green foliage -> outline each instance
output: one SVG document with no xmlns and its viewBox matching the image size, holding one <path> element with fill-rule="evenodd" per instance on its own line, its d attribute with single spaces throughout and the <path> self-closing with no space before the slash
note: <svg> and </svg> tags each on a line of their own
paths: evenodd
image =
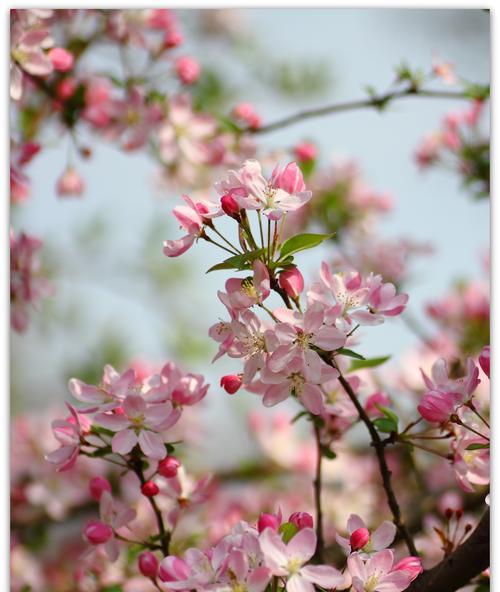
<svg viewBox="0 0 500 592">
<path fill-rule="evenodd" d="M 364 362 L 365 358 L 362 355 L 352 350 L 343 347 L 336 350 L 336 354 L 339 354 L 354 358 L 358 360 L 363 360 Z"/>
<path fill-rule="evenodd" d="M 356 360 L 352 362 L 348 372 L 350 372 L 362 369 L 363 368 L 371 368 L 376 367 L 383 364 L 390 359 L 391 356 L 381 356 L 383 357 L 369 358 L 371 359 Z"/>
<path fill-rule="evenodd" d="M 250 252 L 239 255 L 236 255 L 229 258 L 220 263 L 215 265 L 208 269 L 206 273 L 218 270 L 235 269 L 240 270 L 251 269 L 253 261 L 265 253 L 266 249 L 261 248 Z"/>
<path fill-rule="evenodd" d="M 298 531 L 298 528 L 293 523 L 287 522 L 282 524 L 279 528 L 279 532 L 282 536 L 282 538 L 285 544 L 289 542 Z"/>
<path fill-rule="evenodd" d="M 280 258 L 281 260 L 297 252 L 313 248 L 319 245 L 324 241 L 330 238 L 332 238 L 333 234 L 318 234 L 307 233 L 294 236 L 284 242 L 281 247 L 280 252 Z"/>
</svg>

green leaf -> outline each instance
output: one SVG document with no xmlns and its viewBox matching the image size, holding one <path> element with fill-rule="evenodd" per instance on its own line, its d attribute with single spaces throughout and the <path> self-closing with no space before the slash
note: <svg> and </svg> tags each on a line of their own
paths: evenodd
<svg viewBox="0 0 500 592">
<path fill-rule="evenodd" d="M 279 532 L 282 536 L 283 540 L 285 544 L 289 542 L 298 531 L 298 529 L 293 523 L 287 522 L 281 525 L 279 529 Z"/>
<path fill-rule="evenodd" d="M 383 364 L 390 359 L 391 356 L 381 356 L 383 357 L 370 358 L 368 359 L 356 360 L 352 362 L 350 367 L 349 372 L 355 371 L 364 368 L 372 368 Z"/>
<path fill-rule="evenodd" d="M 386 433 L 397 432 L 398 428 L 397 422 L 391 419 L 386 417 L 382 418 L 378 418 L 373 421 L 376 428 L 380 431 Z"/>
<path fill-rule="evenodd" d="M 336 354 L 339 354 L 354 358 L 358 360 L 363 360 L 364 362 L 365 358 L 362 355 L 357 353 L 352 350 L 343 347 L 336 350 L 335 351 Z"/>
<path fill-rule="evenodd" d="M 381 405 L 377 404 L 374 405 L 383 413 L 385 417 L 394 422 L 398 425 L 399 419 L 396 413 L 390 409 Z"/>
<path fill-rule="evenodd" d="M 308 415 L 309 412 L 307 411 L 301 411 L 294 416 L 290 423 L 292 424 L 299 420 L 301 418 Z"/>
<path fill-rule="evenodd" d="M 206 273 L 209 273 L 217 270 L 234 269 L 242 270 L 251 268 L 251 262 L 256 259 L 257 259 L 264 253 L 265 249 L 260 249 L 239 255 L 235 255 L 229 258 L 218 264 L 211 267 Z"/>
<path fill-rule="evenodd" d="M 473 451 L 473 450 L 488 449 L 490 448 L 490 445 L 488 444 L 474 443 L 467 446 L 466 450 Z"/>
<path fill-rule="evenodd" d="M 321 446 L 321 453 L 322 457 L 332 460 L 336 458 L 337 454 L 329 448 L 326 446 Z"/>
<path fill-rule="evenodd" d="M 280 252 L 280 260 L 281 260 L 290 255 L 297 252 L 315 247 L 322 243 L 324 241 L 334 236 L 334 233 L 328 234 L 316 234 L 306 233 L 294 236 L 284 242 L 281 247 Z"/>
</svg>

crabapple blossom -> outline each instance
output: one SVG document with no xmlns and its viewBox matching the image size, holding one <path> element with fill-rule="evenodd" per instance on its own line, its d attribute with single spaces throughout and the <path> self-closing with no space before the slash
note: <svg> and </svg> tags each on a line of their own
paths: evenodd
<svg viewBox="0 0 500 592">
<path fill-rule="evenodd" d="M 257 526 L 259 533 L 263 531 L 266 528 L 270 528 L 277 531 L 281 524 L 282 520 L 281 511 L 276 514 L 262 513 L 259 517 L 258 521 Z"/>
<path fill-rule="evenodd" d="M 107 491 L 111 494 L 111 485 L 109 481 L 105 477 L 97 476 L 92 478 L 89 484 L 89 490 L 91 495 L 93 499 L 99 501 L 103 492 Z"/>
<path fill-rule="evenodd" d="M 485 346 L 482 350 L 478 360 L 481 367 L 483 371 L 489 379 L 490 377 L 490 346 Z"/>
<path fill-rule="evenodd" d="M 80 452 L 81 440 L 84 435 L 88 433 L 89 423 L 85 419 L 80 417 L 76 409 L 68 403 L 66 403 L 71 415 L 66 420 L 54 420 L 52 423 L 52 429 L 55 437 L 61 445 L 58 449 L 46 455 L 46 460 L 56 465 L 58 471 L 65 471 L 71 469 L 74 465 Z"/>
<path fill-rule="evenodd" d="M 165 459 L 166 453 L 163 437 L 158 433 L 174 424 L 178 417 L 175 413 L 170 402 L 150 404 L 139 394 L 129 394 L 125 398 L 118 414 L 116 411 L 100 413 L 95 416 L 96 423 L 116 433 L 113 437 L 111 443 L 113 452 L 121 454 L 128 454 L 137 443 L 146 457 L 157 460 Z"/>
<path fill-rule="evenodd" d="M 260 546 L 264 555 L 265 563 L 273 575 L 287 578 L 286 589 L 290 592 L 312 592 L 315 584 L 325 589 L 334 588 L 344 582 L 344 578 L 340 572 L 333 567 L 324 565 L 306 565 L 313 555 L 316 548 L 316 535 L 313 529 L 305 528 L 296 533 L 286 545 L 277 532 L 270 528 L 266 528 L 259 536 Z"/>
<path fill-rule="evenodd" d="M 304 288 L 304 280 L 302 275 L 296 266 L 291 269 L 288 269 L 281 272 L 279 276 L 279 284 L 282 289 L 287 293 L 287 295 L 294 299 L 298 298 L 300 294 Z"/>
<path fill-rule="evenodd" d="M 72 69 L 74 62 L 74 58 L 72 54 L 67 50 L 63 48 L 59 47 L 55 47 L 48 52 L 48 57 L 50 60 L 54 69 L 61 72 L 66 72 Z"/>
<path fill-rule="evenodd" d="M 296 526 L 298 530 L 302 530 L 304 528 L 313 528 L 313 518 L 309 513 L 305 512 L 294 512 L 289 517 L 288 521 Z"/>
<path fill-rule="evenodd" d="M 219 299 L 225 304 L 228 309 L 239 310 L 248 308 L 258 303 L 262 303 L 270 294 L 270 286 L 269 273 L 265 264 L 260 261 L 255 261 L 253 265 L 254 278 L 247 278 L 243 280 L 236 278 L 232 278 L 226 281 L 225 288 L 227 293 L 219 292 Z"/>
<path fill-rule="evenodd" d="M 234 394 L 241 388 L 242 384 L 242 379 L 240 375 L 226 375 L 221 378 L 220 384 L 228 394 Z"/>
<path fill-rule="evenodd" d="M 336 540 L 341 547 L 348 552 L 355 551 L 363 551 L 362 555 L 363 557 L 368 553 L 380 551 L 388 547 L 393 541 L 396 534 L 396 526 L 391 522 L 385 521 L 371 534 L 361 517 L 355 514 L 351 514 L 347 523 L 347 530 L 349 534 L 349 538 L 345 538 L 336 533 Z"/>
<path fill-rule="evenodd" d="M 313 143 L 304 141 L 296 145 L 293 149 L 293 151 L 298 161 L 302 163 L 309 162 L 315 160 L 317 156 L 317 148 Z"/>
<path fill-rule="evenodd" d="M 406 589 L 413 578 L 407 569 L 397 569 L 394 565 L 394 552 L 389 549 L 385 549 L 376 553 L 365 561 L 358 553 L 353 553 L 348 557 L 347 564 L 349 573 L 352 579 L 352 587 L 355 592 L 400 592 Z"/>
<path fill-rule="evenodd" d="M 160 461 L 158 465 L 158 474 L 164 477 L 169 478 L 175 477 L 181 464 L 179 460 L 175 456 L 170 455 Z"/>
<path fill-rule="evenodd" d="M 139 555 L 138 560 L 138 565 L 141 572 L 145 577 L 154 578 L 157 576 L 159 565 L 159 561 L 153 553 L 148 551 L 144 551 Z"/>
<path fill-rule="evenodd" d="M 410 556 L 402 559 L 394 565 L 393 571 L 406 571 L 410 576 L 412 581 L 421 573 L 423 572 L 422 562 L 419 557 Z"/>
<path fill-rule="evenodd" d="M 461 488 L 467 492 L 474 492 L 474 485 L 487 485 L 490 481 L 490 459 L 489 442 L 485 439 L 463 430 L 452 444 L 453 458 L 452 465 L 457 480 Z"/>
<path fill-rule="evenodd" d="M 254 130 L 258 129 L 261 125 L 261 117 L 256 111 L 254 107 L 251 103 L 243 102 L 238 104 L 233 108 L 232 113 L 233 117 L 238 120 L 246 124 L 249 128 Z"/>
<path fill-rule="evenodd" d="M 198 62 L 193 58 L 189 56 L 183 56 L 176 59 L 175 63 L 175 67 L 176 73 L 181 82 L 186 85 L 190 85 L 196 82 L 199 77 L 201 72 L 201 68 Z"/>
<path fill-rule="evenodd" d="M 82 195 L 85 187 L 84 181 L 77 171 L 72 167 L 68 167 L 57 181 L 57 192 L 62 197 L 67 197 L 74 196 L 78 197 Z"/>
<path fill-rule="evenodd" d="M 92 545 L 100 545 L 105 543 L 110 540 L 113 535 L 113 529 L 109 525 L 99 521 L 90 521 L 85 527 L 83 533 L 88 542 Z"/>
</svg>

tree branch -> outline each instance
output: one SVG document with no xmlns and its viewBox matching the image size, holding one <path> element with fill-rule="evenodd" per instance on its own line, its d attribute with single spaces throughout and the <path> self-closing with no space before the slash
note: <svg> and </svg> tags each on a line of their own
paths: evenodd
<svg viewBox="0 0 500 592">
<path fill-rule="evenodd" d="M 305 120 L 335 113 L 362 109 L 367 108 L 375 108 L 381 110 L 390 102 L 397 99 L 414 96 L 433 98 L 455 99 L 462 100 L 470 100 L 471 98 L 467 93 L 460 91 L 445 91 L 420 89 L 412 85 L 402 90 L 389 92 L 364 99 L 337 103 L 319 108 L 308 109 L 286 117 L 256 129 L 247 129 L 246 132 L 254 134 L 262 134 L 269 133 Z"/>
<path fill-rule="evenodd" d="M 317 543 L 315 557 L 319 563 L 324 563 L 324 549 L 323 526 L 323 520 L 321 499 L 322 477 L 322 455 L 320 433 L 319 427 L 314 422 L 314 430 L 317 450 L 316 471 L 315 479 L 313 483 L 314 487 L 314 496 L 316 512 L 316 523 Z"/>
<path fill-rule="evenodd" d="M 474 531 L 469 538 L 452 553 L 437 565 L 429 570 L 424 571 L 408 588 L 406 592 L 453 592 L 469 583 L 471 579 L 478 575 L 490 565 L 489 547 L 490 543 L 490 512 L 489 507 Z"/>
<path fill-rule="evenodd" d="M 388 467 L 385 457 L 385 447 L 375 427 L 362 406 L 347 380 L 343 376 L 339 371 L 339 380 L 342 386 L 355 406 L 359 416 L 367 428 L 370 434 L 373 446 L 375 450 L 379 465 L 383 487 L 386 493 L 387 501 L 393 517 L 393 521 L 405 543 L 411 555 L 419 556 L 412 538 L 402 520 L 401 511 L 394 492 L 391 481 L 391 472 Z"/>
</svg>

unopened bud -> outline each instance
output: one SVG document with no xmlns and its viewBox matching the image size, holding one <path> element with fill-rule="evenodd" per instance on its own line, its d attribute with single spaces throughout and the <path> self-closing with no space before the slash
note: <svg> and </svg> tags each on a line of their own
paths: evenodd
<svg viewBox="0 0 500 592">
<path fill-rule="evenodd" d="M 153 553 L 149 551 L 145 551 L 139 555 L 138 560 L 138 564 L 140 572 L 146 577 L 152 578 L 156 577 L 158 571 L 159 561 Z"/>
<path fill-rule="evenodd" d="M 108 480 L 103 477 L 98 476 L 91 479 L 89 483 L 89 489 L 91 497 L 96 500 L 99 501 L 104 491 L 111 493 L 111 486 Z"/>
<path fill-rule="evenodd" d="M 370 535 L 369 530 L 363 527 L 357 529 L 351 534 L 350 539 L 350 543 L 352 551 L 356 551 L 365 547 L 368 543 L 370 539 Z"/>
<path fill-rule="evenodd" d="M 181 464 L 179 460 L 174 456 L 167 456 L 165 459 L 161 460 L 158 466 L 158 473 L 162 476 L 166 478 L 172 478 L 176 476 L 179 468 Z"/>
<path fill-rule="evenodd" d="M 259 516 L 257 527 L 260 534 L 265 528 L 270 528 L 277 531 L 280 525 L 280 521 L 278 517 L 272 514 L 263 513 Z"/>
<path fill-rule="evenodd" d="M 288 521 L 295 525 L 299 531 L 304 528 L 313 528 L 313 518 L 309 513 L 305 512 L 293 512 L 290 516 Z"/>
<path fill-rule="evenodd" d="M 99 521 L 90 521 L 85 527 L 83 533 L 88 542 L 93 545 L 97 545 L 105 543 L 111 538 L 113 534 L 113 530 L 109 525 Z"/>
<path fill-rule="evenodd" d="M 221 197 L 221 208 L 228 216 L 235 217 L 239 214 L 240 208 L 236 200 L 233 196 L 227 194 Z"/>
<path fill-rule="evenodd" d="M 141 491 L 144 496 L 148 497 L 152 497 L 156 496 L 159 492 L 159 487 L 152 481 L 146 481 L 141 488 Z"/>
<path fill-rule="evenodd" d="M 282 271 L 279 276 L 279 285 L 291 298 L 296 299 L 304 289 L 304 279 L 301 273 L 296 266 L 294 268 Z"/>
<path fill-rule="evenodd" d="M 239 390 L 242 385 L 242 379 L 240 375 L 226 375 L 221 378 L 220 384 L 223 389 L 229 394 L 235 394 Z"/>
</svg>

